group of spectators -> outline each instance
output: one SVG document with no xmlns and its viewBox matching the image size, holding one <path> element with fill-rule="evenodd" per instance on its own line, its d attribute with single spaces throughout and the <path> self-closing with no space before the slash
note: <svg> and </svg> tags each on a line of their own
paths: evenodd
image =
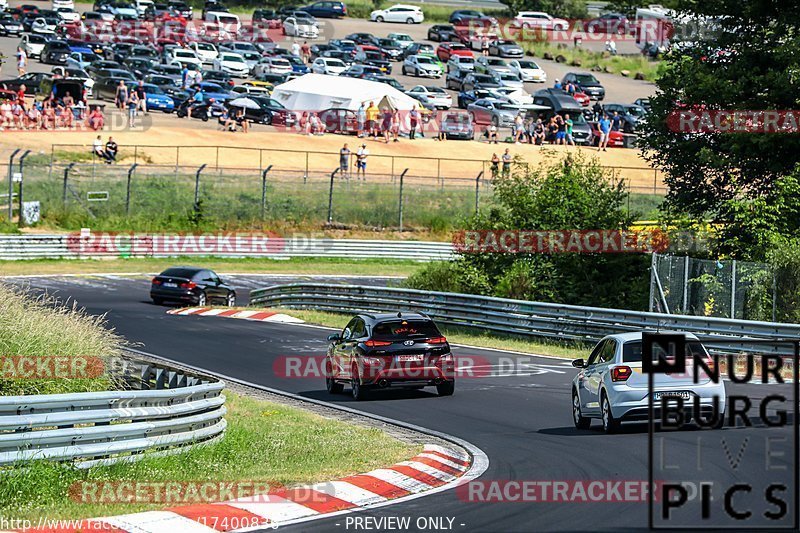
<svg viewBox="0 0 800 533">
<path fill-rule="evenodd" d="M 356 179 L 366 180 L 366 176 L 367 160 L 369 156 L 369 151 L 365 142 L 362 144 L 355 153 L 356 165 Z M 349 179 L 352 175 L 350 161 L 353 155 L 352 151 L 349 148 L 348 143 L 345 143 L 340 150 L 340 159 L 339 170 L 344 178 Z"/>
<path fill-rule="evenodd" d="M 128 113 L 128 123 L 131 128 L 135 127 L 137 117 L 139 112 L 147 114 L 146 93 L 143 81 L 139 81 L 138 85 L 130 89 L 123 80 L 120 80 L 115 93 L 115 104 L 117 108 Z"/>
<path fill-rule="evenodd" d="M 377 139 L 383 138 L 386 143 L 399 141 L 401 126 L 401 119 L 400 112 L 387 107 L 379 108 L 373 101 L 367 106 L 362 102 L 356 113 L 356 120 L 357 134 L 359 138 L 365 137 Z M 415 140 L 418 128 L 420 136 L 425 136 L 420 127 L 422 123 L 422 114 L 415 104 L 408 113 L 409 140 Z"/>
<path fill-rule="evenodd" d="M 101 136 L 99 134 L 93 142 L 93 154 L 106 163 L 110 164 L 116 161 L 118 150 L 118 145 L 109 135 L 108 141 L 103 145 Z"/>
<path fill-rule="evenodd" d="M 77 102 L 72 94 L 67 93 L 59 97 L 53 94 L 44 100 L 26 101 L 26 95 L 27 87 L 23 84 L 15 94 L 6 93 L 0 103 L 0 125 L 3 129 L 36 130 L 74 129 L 84 126 L 96 131 L 102 129 L 105 123 L 105 118 L 101 109 L 96 106 L 90 109 L 86 104 L 85 93 Z"/>
<path fill-rule="evenodd" d="M 534 121 L 531 117 L 523 118 L 522 115 L 518 115 L 512 128 L 512 136 L 516 144 L 528 143 L 543 146 L 545 142 L 560 145 L 575 145 L 573 134 L 574 123 L 569 114 L 560 115 L 555 113 L 546 123 L 539 117 Z M 495 135 L 495 143 L 497 142 Z"/>
</svg>

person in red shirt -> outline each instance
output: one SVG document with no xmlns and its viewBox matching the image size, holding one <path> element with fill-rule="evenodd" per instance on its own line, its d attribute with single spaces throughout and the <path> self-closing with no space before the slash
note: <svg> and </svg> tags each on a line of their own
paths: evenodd
<svg viewBox="0 0 800 533">
<path fill-rule="evenodd" d="M 310 47 L 307 42 L 308 41 L 304 41 L 303 45 L 301 47 L 302 61 L 303 59 L 304 63 L 309 63 L 310 59 L 311 52 L 310 51 Z"/>
<path fill-rule="evenodd" d="M 20 105 L 24 105 L 24 100 L 26 95 L 26 91 L 27 89 L 25 85 L 26 84 L 22 84 L 19 89 L 18 92 L 18 99 L 20 103 Z"/>
</svg>

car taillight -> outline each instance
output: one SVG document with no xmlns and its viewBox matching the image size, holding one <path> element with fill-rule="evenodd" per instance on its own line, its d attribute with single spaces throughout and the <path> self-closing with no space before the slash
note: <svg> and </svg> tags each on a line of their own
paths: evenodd
<svg viewBox="0 0 800 533">
<path fill-rule="evenodd" d="M 389 341 L 379 341 L 370 339 L 365 342 L 365 346 L 370 347 L 390 346 L 393 343 Z"/>
<path fill-rule="evenodd" d="M 153 278 L 152 280 L 152 284 L 155 285 L 159 285 L 163 282 L 157 278 Z"/>
<path fill-rule="evenodd" d="M 627 366 L 619 366 L 612 369 L 612 381 L 617 382 L 621 381 L 625 381 L 631 376 L 632 372 L 631 368 Z"/>
<path fill-rule="evenodd" d="M 447 341 L 446 337 L 441 336 L 443 337 L 437 337 L 429 339 L 428 342 L 430 344 L 443 344 L 447 342 Z"/>
<path fill-rule="evenodd" d="M 188 282 L 184 282 L 180 284 L 180 287 L 186 289 L 192 289 L 198 286 L 197 285 L 195 282 L 190 282 L 192 281 Z"/>
</svg>

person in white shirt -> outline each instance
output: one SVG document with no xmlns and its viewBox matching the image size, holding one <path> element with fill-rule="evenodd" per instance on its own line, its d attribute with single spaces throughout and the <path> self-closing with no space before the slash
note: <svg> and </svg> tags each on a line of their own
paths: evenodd
<svg viewBox="0 0 800 533">
<path fill-rule="evenodd" d="M 361 175 L 365 181 L 366 178 L 366 169 L 367 159 L 369 155 L 369 151 L 367 148 L 366 144 L 362 144 L 362 145 L 358 150 L 356 155 L 357 159 L 357 177 Z"/>
<path fill-rule="evenodd" d="M 291 46 L 291 50 L 292 54 L 299 57 L 300 56 L 301 48 L 299 43 L 295 41 Z"/>
</svg>

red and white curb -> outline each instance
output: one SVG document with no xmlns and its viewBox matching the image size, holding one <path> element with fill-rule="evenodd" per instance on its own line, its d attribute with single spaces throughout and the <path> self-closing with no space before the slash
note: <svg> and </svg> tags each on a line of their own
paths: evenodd
<svg viewBox="0 0 800 533">
<path fill-rule="evenodd" d="M 153 511 L 75 521 L 73 526 L 38 527 L 27 529 L 24 533 L 72 533 L 96 531 L 119 533 L 186 533 L 237 532 L 281 526 L 384 505 L 421 496 L 427 492 L 449 489 L 474 475 L 468 475 L 473 468 L 473 458 L 461 449 L 425 444 L 423 452 L 410 459 L 391 466 L 329 482 L 278 490 L 268 494 L 217 503 L 182 506 L 159 511 Z"/>
<path fill-rule="evenodd" d="M 198 307 L 188 307 L 190 308 L 172 309 L 167 311 L 167 314 L 175 315 L 212 316 L 228 318 L 244 319 L 253 321 L 286 323 L 304 323 L 303 320 L 281 313 L 277 313 L 264 310 L 243 310 L 220 308 Z"/>
</svg>

